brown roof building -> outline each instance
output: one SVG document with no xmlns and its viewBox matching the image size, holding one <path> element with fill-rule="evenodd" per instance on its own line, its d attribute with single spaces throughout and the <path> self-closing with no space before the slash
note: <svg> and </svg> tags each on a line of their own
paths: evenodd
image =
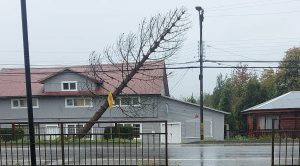
<svg viewBox="0 0 300 166">
<path fill-rule="evenodd" d="M 272 120 L 274 120 L 274 129 L 300 129 L 300 101 L 300 91 L 292 91 L 287 93 L 265 102 L 252 107 L 242 111 L 242 114 L 246 115 L 248 130 L 249 132 L 261 130 L 272 130 Z"/>
</svg>

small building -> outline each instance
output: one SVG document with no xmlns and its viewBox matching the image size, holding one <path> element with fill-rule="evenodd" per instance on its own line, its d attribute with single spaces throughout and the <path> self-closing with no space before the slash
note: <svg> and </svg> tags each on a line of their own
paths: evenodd
<svg viewBox="0 0 300 166">
<path fill-rule="evenodd" d="M 299 119 L 300 115 L 300 91 L 292 91 L 287 93 L 265 102 L 252 107 L 242 111 L 242 114 L 246 115 L 248 131 L 250 134 L 257 131 L 263 131 L 261 130 L 270 131 L 272 128 L 272 120 L 275 119 L 274 124 L 274 129 L 291 129 L 300 128 L 300 123 Z"/>
<path fill-rule="evenodd" d="M 89 74 L 88 66 L 80 66 L 45 68 L 31 68 L 33 104 L 33 113 L 35 122 L 70 122 L 64 127 L 66 133 L 75 134 L 80 130 L 77 129 L 85 124 L 75 124 L 71 122 L 80 121 L 88 121 L 98 109 L 106 100 L 108 92 L 113 90 L 122 82 L 123 78 L 122 72 L 116 70 L 123 65 L 121 64 L 115 65 L 104 65 L 106 71 L 114 71 L 101 74 L 101 78 L 96 79 L 93 75 Z M 129 84 L 115 100 L 116 104 L 111 111 L 106 111 L 98 121 L 114 121 L 135 120 L 139 121 L 148 120 L 168 120 L 169 143 L 176 143 L 198 141 L 200 136 L 199 109 L 198 105 L 177 100 L 170 97 L 166 72 L 164 61 L 154 61 L 145 63 L 144 68 L 156 68 L 149 70 L 142 70 L 136 74 Z M 0 122 L 27 122 L 27 107 L 24 70 L 23 68 L 5 68 L 0 71 Z M 228 113 L 206 107 L 205 106 L 204 111 L 205 132 L 204 134 L 206 139 L 219 140 L 224 140 L 224 116 Z M 126 124 L 134 127 L 135 131 L 140 132 L 161 132 L 164 128 L 163 124 L 159 124 L 155 126 L 136 124 Z M 49 124 L 44 126 L 45 134 L 58 133 L 58 125 Z M 92 128 L 91 132 L 98 132 Z"/>
</svg>

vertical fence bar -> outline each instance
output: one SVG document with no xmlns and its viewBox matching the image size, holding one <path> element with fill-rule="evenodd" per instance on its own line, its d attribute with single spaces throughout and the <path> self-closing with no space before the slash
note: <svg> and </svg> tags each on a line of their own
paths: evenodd
<svg viewBox="0 0 300 166">
<path fill-rule="evenodd" d="M 282 135 L 280 129 L 279 131 L 279 160 L 278 158 L 279 162 L 279 166 L 281 162 L 281 143 Z"/>
<path fill-rule="evenodd" d="M 293 164 L 294 162 L 294 133 L 292 133 L 292 165 L 295 165 Z"/>
<path fill-rule="evenodd" d="M 97 133 L 98 127 L 95 134 L 95 143 L 96 143 L 95 148 L 97 149 L 95 151 L 96 151 L 95 158 L 97 160 L 95 161 L 96 163 L 95 164 L 98 165 L 98 135 L 97 134 L 99 134 Z M 98 126 L 99 127 L 99 126 Z"/>
<path fill-rule="evenodd" d="M 129 148 L 130 154 L 129 152 L 130 158 L 129 156 L 130 160 L 130 165 L 132 165 L 132 146 L 131 148 L 132 144 L 132 139 L 134 138 L 133 133 L 132 131 L 131 135 L 130 144 L 130 148 L 129 146 L 130 150 Z"/>
<path fill-rule="evenodd" d="M 24 157 L 25 159 L 24 154 L 24 138 L 23 136 L 21 141 L 22 151 L 22 157 L 23 155 L 22 160 L 22 164 L 24 165 L 25 164 L 25 160 Z"/>
<path fill-rule="evenodd" d="M 5 156 L 6 160 L 5 158 L 6 162 L 6 165 L 8 165 L 8 161 L 7 148 L 7 140 L 4 140 L 5 142 L 4 141 L 5 145 L 4 143 L 5 151 Z"/>
<path fill-rule="evenodd" d="M 288 158 L 287 154 L 288 146 L 287 147 L 288 144 L 287 139 L 288 135 L 287 137 L 287 133 L 285 130 L 285 166 L 287 163 L 287 158 Z"/>
<path fill-rule="evenodd" d="M 11 136 L 10 134 L 11 139 L 10 143 L 10 147 L 11 161 L 11 165 L 14 165 L 13 152 L 13 145 L 12 147 L 13 140 L 15 137 L 15 133 L 14 124 L 12 124 L 12 126 L 13 130 Z"/>
<path fill-rule="evenodd" d="M 67 163 L 69 166 L 70 162 L 70 135 L 67 135 L 67 154 L 68 152 L 67 157 Z M 69 133 L 68 132 L 68 134 L 69 134 Z"/>
<path fill-rule="evenodd" d="M 85 164 L 84 165 L 88 164 L 87 163 L 87 152 L 86 147 L 87 149 L 85 136 L 83 137 L 84 147 L 84 160 L 85 158 L 84 162 Z"/>
<path fill-rule="evenodd" d="M 2 138 L 0 136 L 0 165 L 2 166 L 3 165 L 2 160 L 3 160 L 2 157 Z"/>
<path fill-rule="evenodd" d="M 73 132 L 72 136 L 73 150 L 73 165 L 76 165 L 76 156 L 75 143 L 75 135 Z"/>
<path fill-rule="evenodd" d="M 148 158 L 147 161 L 148 161 L 147 165 L 150 165 L 150 153 L 149 155 L 150 151 L 150 147 L 149 134 L 147 134 L 147 154 L 148 152 L 147 157 Z"/>
<path fill-rule="evenodd" d="M 300 165 L 300 136 L 298 132 L 298 165 Z"/>
<path fill-rule="evenodd" d="M 39 164 L 42 165 L 41 160 L 42 162 L 41 157 L 41 135 L 40 128 L 40 124 L 38 124 L 38 130 L 39 128 L 38 137 L 38 146 L 39 160 Z"/>
<path fill-rule="evenodd" d="M 90 155 L 90 164 L 91 166 L 93 162 L 92 161 L 92 131 L 90 135 L 89 138 L 90 136 L 89 140 L 90 152 L 89 157 Z"/>
<path fill-rule="evenodd" d="M 142 152 L 141 156 L 142 154 L 142 165 L 144 165 L 144 157 L 143 159 L 144 155 L 144 145 L 143 147 L 144 142 L 143 137 L 144 139 L 144 133 L 142 133 L 141 137 L 142 135 L 142 143 L 141 148 Z"/>
<path fill-rule="evenodd" d="M 158 150 L 158 155 L 159 161 L 158 159 L 159 163 L 158 162 L 159 166 L 161 162 L 161 131 L 159 134 L 159 141 L 158 146 L 159 146 L 158 148 L 159 152 Z"/>
<path fill-rule="evenodd" d="M 55 132 L 55 157 L 56 165 L 58 165 L 58 143 L 57 134 L 56 136 L 57 132 Z"/>
<path fill-rule="evenodd" d="M 136 147 L 135 145 L 136 151 L 136 156 L 135 154 L 136 161 L 136 165 L 138 165 L 138 147 L 137 142 L 138 144 L 137 139 L 137 134 L 135 140 Z M 140 135 L 140 137 L 142 137 L 141 133 L 139 133 Z"/>
<path fill-rule="evenodd" d="M 165 121 L 165 159 L 166 161 L 165 162 L 167 166 L 168 166 L 168 130 L 167 121 Z"/>
<path fill-rule="evenodd" d="M 271 165 L 274 166 L 274 140 L 275 134 L 274 127 L 274 123 L 275 119 L 272 119 L 272 158 Z"/>
<path fill-rule="evenodd" d="M 64 124 L 62 121 L 60 124 L 60 130 L 61 144 L 61 148 L 62 162 L 62 166 L 66 165 L 65 164 L 65 160 L 64 145 Z"/>
<path fill-rule="evenodd" d="M 126 156 L 127 158 L 126 153 L 126 139 L 124 139 L 123 141 L 124 145 L 123 143 L 124 150 L 125 162 L 125 166 L 126 164 Z M 130 138 L 129 137 L 129 139 L 130 139 Z"/>
</svg>

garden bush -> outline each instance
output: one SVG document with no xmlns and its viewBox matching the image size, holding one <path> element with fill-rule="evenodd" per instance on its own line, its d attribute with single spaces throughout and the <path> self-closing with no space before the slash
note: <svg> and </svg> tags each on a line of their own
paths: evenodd
<svg viewBox="0 0 300 166">
<path fill-rule="evenodd" d="M 15 127 L 14 132 L 12 128 L 0 128 L 0 139 L 3 141 L 8 142 L 6 141 L 11 141 L 20 139 L 24 137 L 24 130 L 21 128 L 16 128 Z"/>
<path fill-rule="evenodd" d="M 104 138 L 107 139 L 121 138 L 126 139 L 133 139 L 133 127 L 131 126 L 120 126 L 116 127 L 105 127 L 104 134 Z"/>
</svg>

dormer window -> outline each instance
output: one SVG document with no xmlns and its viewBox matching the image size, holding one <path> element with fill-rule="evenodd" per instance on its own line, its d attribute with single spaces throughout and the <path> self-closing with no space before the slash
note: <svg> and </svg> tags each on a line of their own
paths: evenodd
<svg viewBox="0 0 300 166">
<path fill-rule="evenodd" d="M 63 81 L 62 84 L 62 91 L 77 91 L 77 82 L 75 81 Z"/>
</svg>

